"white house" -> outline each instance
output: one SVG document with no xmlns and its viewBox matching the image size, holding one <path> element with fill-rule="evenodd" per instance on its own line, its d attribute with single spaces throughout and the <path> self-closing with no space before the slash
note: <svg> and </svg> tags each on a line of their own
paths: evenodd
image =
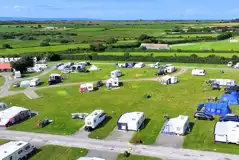
<svg viewBox="0 0 239 160">
<path fill-rule="evenodd" d="M 80 90 L 81 94 L 83 92 L 89 92 L 94 90 L 93 83 L 84 83 L 86 84 L 81 84 L 80 86 Z"/>
<path fill-rule="evenodd" d="M 35 149 L 35 147 L 29 143 L 28 142 L 20 141 L 13 141 L 6 143 L 7 144 L 0 145 L 0 159 L 3 160 L 19 160 L 28 157 Z"/>
<path fill-rule="evenodd" d="M 184 115 L 179 115 L 178 117 L 174 118 L 170 118 L 164 125 L 162 130 L 164 131 L 161 133 L 167 134 L 184 135 L 185 135 L 185 134 L 189 128 L 189 117 Z"/>
<path fill-rule="evenodd" d="M 205 76 L 206 75 L 206 71 L 203 69 L 193 69 L 192 71 L 192 75 L 195 76 Z"/>
<path fill-rule="evenodd" d="M 221 86 L 225 86 L 236 85 L 237 84 L 235 80 L 229 79 L 209 79 L 209 81 L 214 82 L 220 85 Z"/>
<path fill-rule="evenodd" d="M 118 131 L 119 130 L 127 130 L 125 131 L 131 130 L 135 131 L 139 130 L 139 129 L 143 123 L 145 119 L 144 114 L 143 112 L 128 112 L 130 113 L 126 113 L 122 115 L 121 116 L 118 121 L 117 124 Z"/>
<path fill-rule="evenodd" d="M 147 49 L 153 49 L 162 50 L 166 50 L 170 49 L 170 46 L 167 44 L 156 44 L 146 43 L 142 43 L 140 46 L 140 48 L 145 47 Z"/>
<path fill-rule="evenodd" d="M 140 63 L 136 63 L 134 66 L 134 68 L 142 68 L 146 65 L 142 62 L 138 62 Z"/>
<path fill-rule="evenodd" d="M 239 122 L 227 121 L 229 122 L 218 122 L 215 124 L 214 131 L 214 142 L 219 142 L 232 143 L 239 144 Z"/>
<path fill-rule="evenodd" d="M 111 78 L 107 80 L 106 81 L 106 87 L 108 88 L 119 87 L 119 79 L 117 78 Z"/>
<path fill-rule="evenodd" d="M 100 123 L 104 121 L 106 117 L 106 112 L 105 114 L 104 110 L 96 110 L 94 111 L 85 118 L 85 129 L 90 130 L 95 129 Z"/>
<path fill-rule="evenodd" d="M 104 159 L 96 157 L 82 157 L 76 160 L 107 160 L 105 159 Z"/>
<path fill-rule="evenodd" d="M 35 87 L 39 85 L 40 83 L 40 78 L 32 78 L 34 79 L 30 80 L 30 87 Z"/>
<path fill-rule="evenodd" d="M 116 78 L 122 76 L 122 72 L 119 70 L 115 70 L 110 73 L 111 78 Z"/>
<path fill-rule="evenodd" d="M 89 69 L 89 71 L 97 71 L 102 70 L 94 65 L 92 65 Z"/>
<path fill-rule="evenodd" d="M 167 73 L 172 73 L 176 71 L 176 67 L 174 66 L 167 66 L 165 69 Z"/>
<path fill-rule="evenodd" d="M 0 111 L 0 126 L 3 127 L 7 127 L 19 122 L 26 119 L 27 118 L 31 116 L 31 111 L 28 109 L 21 107 L 20 107 L 15 106 L 8 108 L 2 111 Z"/>
<path fill-rule="evenodd" d="M 171 76 L 165 75 L 167 76 L 163 76 L 160 81 L 162 85 L 163 83 L 163 85 L 174 84 L 178 82 L 176 81 L 178 81 L 176 76 Z"/>
</svg>

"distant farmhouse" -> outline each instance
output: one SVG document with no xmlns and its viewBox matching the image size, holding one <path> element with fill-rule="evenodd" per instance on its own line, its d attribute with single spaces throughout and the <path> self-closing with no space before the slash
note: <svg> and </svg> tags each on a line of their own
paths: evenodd
<svg viewBox="0 0 239 160">
<path fill-rule="evenodd" d="M 146 43 L 142 43 L 140 46 L 140 48 L 145 47 L 147 49 L 153 49 L 162 50 L 166 50 L 170 49 L 170 48 L 168 44 L 156 44 Z"/>
<path fill-rule="evenodd" d="M 46 27 L 43 29 L 48 30 L 57 30 L 59 28 L 55 27 Z"/>
</svg>

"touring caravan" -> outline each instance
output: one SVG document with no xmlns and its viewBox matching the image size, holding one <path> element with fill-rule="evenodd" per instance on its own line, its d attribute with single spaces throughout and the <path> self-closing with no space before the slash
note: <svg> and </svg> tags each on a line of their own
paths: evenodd
<svg viewBox="0 0 239 160">
<path fill-rule="evenodd" d="M 221 86 L 233 86 L 237 85 L 236 81 L 231 79 L 209 79 L 209 82 L 212 82 L 217 84 Z"/>
<path fill-rule="evenodd" d="M 12 141 L 5 144 L 1 145 L 0 146 L 0 159 L 3 160 L 17 160 L 24 159 L 30 156 L 35 150 L 36 149 L 35 146 L 34 146 L 27 142 L 21 141 Z"/>
<path fill-rule="evenodd" d="M 150 64 L 148 65 L 150 69 L 151 68 L 160 68 L 160 64 L 161 63 L 157 62 L 154 64 Z"/>
<path fill-rule="evenodd" d="M 171 76 L 165 75 L 167 76 L 163 76 L 160 81 L 162 85 L 163 84 L 164 85 L 173 84 L 177 83 L 177 77 L 175 76 Z"/>
<path fill-rule="evenodd" d="M 17 78 L 21 78 L 21 72 L 20 71 L 16 71 L 15 70 L 14 75 L 15 80 Z"/>
<path fill-rule="evenodd" d="M 51 74 L 49 77 L 48 83 L 50 84 L 48 85 L 57 84 L 55 83 L 60 83 L 63 79 L 60 74 Z"/>
<path fill-rule="evenodd" d="M 93 83 L 84 83 L 86 84 L 81 84 L 80 87 L 80 91 L 81 93 L 86 92 L 88 92 L 93 91 L 94 87 L 93 88 Z"/>
<path fill-rule="evenodd" d="M 30 87 L 35 87 L 39 85 L 40 83 L 40 78 L 33 78 L 30 82 Z"/>
<path fill-rule="evenodd" d="M 146 65 L 142 62 L 138 62 L 140 63 L 136 63 L 134 66 L 134 68 L 142 68 Z"/>
<path fill-rule="evenodd" d="M 121 76 L 122 74 L 120 70 L 115 70 L 111 72 L 111 78 L 116 78 Z"/>
<path fill-rule="evenodd" d="M 192 71 L 192 75 L 195 76 L 205 76 L 206 73 L 204 69 L 193 69 Z"/>
<path fill-rule="evenodd" d="M 231 143 L 239 144 L 239 122 L 227 121 L 229 122 L 218 122 L 215 124 L 214 131 L 214 142 L 218 142 Z"/>
<path fill-rule="evenodd" d="M 229 62 L 228 62 L 227 66 L 230 67 L 234 66 L 233 65 L 233 62 L 231 61 Z"/>
<path fill-rule="evenodd" d="M 169 66 L 165 68 L 167 73 L 172 73 L 176 71 L 176 67 L 174 66 Z"/>
<path fill-rule="evenodd" d="M 235 68 L 239 68 L 239 63 L 235 63 L 237 64 L 233 67 Z"/>
<path fill-rule="evenodd" d="M 91 131 L 97 127 L 98 125 L 104 121 L 106 117 L 106 113 L 102 110 L 96 110 L 94 111 L 85 118 L 85 130 L 90 131 Z"/>
<path fill-rule="evenodd" d="M 117 78 L 111 78 L 107 80 L 106 83 L 106 88 L 120 87 L 119 86 L 119 79 Z"/>
<path fill-rule="evenodd" d="M 45 69 L 49 66 L 46 64 L 35 64 L 34 67 L 41 69 L 39 68 L 44 69 Z"/>
<path fill-rule="evenodd" d="M 138 131 L 141 126 L 143 123 L 145 119 L 144 114 L 143 112 L 129 112 L 131 113 L 126 113 L 122 115 L 121 116 L 118 121 L 117 124 L 118 131 L 119 130 L 126 130 L 126 131 L 130 130 L 134 131 Z"/>
</svg>

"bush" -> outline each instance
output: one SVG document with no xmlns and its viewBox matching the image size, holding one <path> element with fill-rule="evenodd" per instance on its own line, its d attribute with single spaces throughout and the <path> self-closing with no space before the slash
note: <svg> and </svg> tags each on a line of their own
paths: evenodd
<svg viewBox="0 0 239 160">
<path fill-rule="evenodd" d="M 3 44 L 2 47 L 4 49 L 11 49 L 13 48 L 9 45 L 11 44 Z"/>
<path fill-rule="evenodd" d="M 49 42 L 44 41 L 40 43 L 40 46 L 50 46 Z"/>
</svg>

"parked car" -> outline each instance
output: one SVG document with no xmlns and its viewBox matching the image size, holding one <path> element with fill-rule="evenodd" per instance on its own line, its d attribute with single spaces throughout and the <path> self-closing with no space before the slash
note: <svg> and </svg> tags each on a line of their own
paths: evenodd
<svg viewBox="0 0 239 160">
<path fill-rule="evenodd" d="M 209 115 L 202 112 L 195 112 L 194 114 L 194 118 L 200 120 L 212 120 L 215 118 L 211 115 Z"/>
<path fill-rule="evenodd" d="M 157 75 L 159 76 L 160 75 L 166 75 L 166 74 L 165 70 L 162 69 L 160 70 L 154 74 Z"/>
<path fill-rule="evenodd" d="M 89 72 L 87 69 L 83 68 L 78 68 L 78 72 L 82 72 L 85 73 Z"/>
<path fill-rule="evenodd" d="M 59 63 L 56 65 L 56 69 L 57 68 L 62 65 L 64 65 L 64 63 Z"/>
<path fill-rule="evenodd" d="M 221 123 L 222 121 L 225 122 L 230 121 L 239 122 L 239 116 L 232 114 L 227 114 L 227 115 L 220 117 L 219 120 Z"/>
<path fill-rule="evenodd" d="M 97 87 L 99 88 L 100 87 L 104 84 L 103 83 L 100 79 L 100 81 L 97 81 L 96 86 Z"/>
<path fill-rule="evenodd" d="M 16 83 L 13 84 L 14 89 L 15 88 L 20 87 L 20 84 L 16 82 Z"/>
<path fill-rule="evenodd" d="M 224 88 L 224 92 L 228 94 L 232 93 L 233 92 L 239 92 L 239 86 L 229 86 L 231 87 Z"/>
</svg>

